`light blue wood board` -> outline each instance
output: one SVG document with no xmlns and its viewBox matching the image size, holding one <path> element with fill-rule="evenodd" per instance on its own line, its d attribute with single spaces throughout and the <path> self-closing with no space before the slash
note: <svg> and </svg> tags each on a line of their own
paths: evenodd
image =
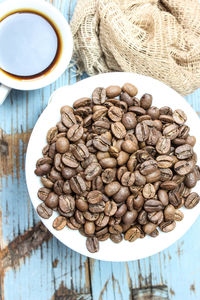
<svg viewBox="0 0 200 300">
<path fill-rule="evenodd" d="M 43 244 L 27 256 L 19 261 L 19 265 L 15 267 L 11 266 L 5 269 L 4 276 L 1 281 L 2 299 L 7 300 L 25 300 L 72 299 L 68 290 L 77 292 L 76 299 L 83 293 L 83 299 L 95 299 L 109 300 L 116 299 L 142 299 L 137 297 L 143 293 L 146 287 L 156 287 L 157 299 L 162 299 L 167 292 L 169 299 L 184 300 L 200 300 L 200 283 L 199 279 L 200 269 L 200 243 L 198 238 L 200 229 L 200 220 L 198 219 L 188 232 L 176 243 L 164 251 L 149 258 L 138 261 L 126 263 L 111 263 L 92 260 L 78 254 L 65 247 L 54 238 Z M 0 181 L 0 202 L 2 213 L 1 219 L 2 227 L 2 234 L 0 240 L 2 250 L 13 241 L 16 237 L 21 235 L 36 224 L 39 220 L 33 209 L 27 193 L 24 170 L 25 149 L 30 131 L 34 126 L 39 116 L 45 107 L 52 92 L 59 87 L 76 81 L 71 72 L 67 70 L 57 81 L 50 86 L 40 90 L 28 92 L 13 91 L 4 104 L 0 109 L 0 127 L 5 131 L 5 138 L 9 143 L 9 156 L 10 162 L 7 162 L 7 175 L 2 177 Z M 76 1 L 60 0 L 52 3 L 60 9 L 68 20 L 72 14 Z M 200 89 L 186 98 L 196 111 L 200 113 Z M 59 290 L 53 298 L 56 290 Z"/>
</svg>

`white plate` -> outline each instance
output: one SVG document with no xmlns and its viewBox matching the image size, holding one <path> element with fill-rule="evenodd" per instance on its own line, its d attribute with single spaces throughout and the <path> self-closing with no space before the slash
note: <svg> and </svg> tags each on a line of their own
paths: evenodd
<svg viewBox="0 0 200 300">
<path fill-rule="evenodd" d="M 64 104 L 72 105 L 75 100 L 84 96 L 91 96 L 92 91 L 99 86 L 106 87 L 110 85 L 118 85 L 122 86 L 125 82 L 133 83 L 139 90 L 138 96 L 140 97 L 146 92 L 153 95 L 153 105 L 160 107 L 168 105 L 173 109 L 181 108 L 187 113 L 188 119 L 187 123 L 191 129 L 191 134 L 196 136 L 197 140 L 195 150 L 199 155 L 200 151 L 200 137 L 199 132 L 200 124 L 200 120 L 195 112 L 183 97 L 167 86 L 160 82 L 149 77 L 131 73 L 107 73 L 85 79 L 71 86 L 67 86 L 59 89 L 50 98 L 51 102 L 41 115 L 34 128 L 28 146 L 26 160 L 26 177 L 28 189 L 32 203 L 35 208 L 41 203 L 37 196 L 37 190 L 41 187 L 40 178 L 34 174 L 35 165 L 38 158 L 42 157 L 42 149 L 46 143 L 46 134 L 49 128 L 55 125 L 60 119 L 60 109 Z M 61 231 L 53 230 L 52 223 L 58 213 L 54 212 L 51 218 L 47 220 L 41 219 L 50 232 L 64 244 L 74 250 L 84 255 L 97 259 L 109 261 L 126 261 L 140 259 L 154 254 L 168 247 L 177 240 L 188 230 L 198 217 L 200 210 L 200 204 L 191 210 L 182 209 L 185 216 L 182 222 L 177 222 L 176 229 L 169 233 L 162 233 L 156 238 L 147 237 L 138 240 L 133 243 L 124 241 L 119 244 L 115 244 L 110 241 L 100 242 L 100 249 L 98 253 L 91 254 L 87 250 L 85 245 L 86 239 L 79 232 L 65 228 Z M 198 184 L 193 190 L 200 193 L 200 184 Z"/>
</svg>

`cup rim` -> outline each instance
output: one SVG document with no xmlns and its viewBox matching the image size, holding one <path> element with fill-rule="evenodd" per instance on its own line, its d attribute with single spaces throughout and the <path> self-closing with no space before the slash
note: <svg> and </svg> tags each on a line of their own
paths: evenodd
<svg viewBox="0 0 200 300">
<path fill-rule="evenodd" d="M 72 56 L 73 48 L 73 40 L 71 30 L 69 25 L 67 21 L 61 12 L 55 7 L 53 5 L 42 0 L 21 0 L 17 1 L 13 0 L 9 0 L 0 4 L 0 19 L 5 16 L 5 15 L 18 9 L 32 9 L 39 12 L 47 16 L 58 29 L 61 37 L 62 43 L 62 51 L 58 61 L 50 72 L 48 73 L 32 79 L 20 79 L 12 77 L 6 74 L 6 72 L 0 69 L 0 83 L 14 89 L 23 90 L 33 90 L 41 88 L 50 84 L 56 80 L 67 68 Z"/>
</svg>

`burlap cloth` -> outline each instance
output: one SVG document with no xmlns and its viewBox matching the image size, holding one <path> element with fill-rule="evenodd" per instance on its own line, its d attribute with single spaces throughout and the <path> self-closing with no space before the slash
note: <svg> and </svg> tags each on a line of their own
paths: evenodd
<svg viewBox="0 0 200 300">
<path fill-rule="evenodd" d="M 196 88 L 200 87 L 200 5 L 198 0 L 87 0 L 78 0 L 71 23 L 71 27 L 74 39 L 74 57 L 80 69 L 86 71 L 87 75 L 92 75 L 104 72 L 117 71 L 123 71 L 139 73 L 153 77 L 164 82 L 183 95 L 193 92 Z"/>
</svg>

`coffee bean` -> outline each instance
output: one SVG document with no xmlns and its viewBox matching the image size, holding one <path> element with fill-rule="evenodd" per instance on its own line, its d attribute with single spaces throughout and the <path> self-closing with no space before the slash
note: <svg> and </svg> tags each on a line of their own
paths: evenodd
<svg viewBox="0 0 200 300">
<path fill-rule="evenodd" d="M 45 177 L 41 177 L 41 183 L 47 188 L 51 189 L 53 186 L 53 182 L 52 181 Z"/>
<path fill-rule="evenodd" d="M 174 162 L 173 157 L 169 155 L 161 155 L 157 156 L 156 160 L 159 168 L 168 168 L 172 167 L 172 166 Z"/>
<path fill-rule="evenodd" d="M 80 107 L 86 106 L 90 106 L 91 104 L 91 99 L 87 97 L 83 97 L 79 99 L 78 99 L 73 103 L 73 107 L 76 109 Z"/>
<path fill-rule="evenodd" d="M 182 213 L 183 212 L 177 209 L 175 211 L 175 215 L 174 220 L 177 221 L 182 221 L 184 217 L 184 214 Z"/>
<path fill-rule="evenodd" d="M 37 208 L 37 212 L 39 216 L 45 219 L 47 219 L 51 217 L 53 213 L 52 209 L 45 205 L 45 203 L 42 203 L 38 205 Z"/>
<path fill-rule="evenodd" d="M 72 153 L 68 152 L 64 153 L 62 156 L 62 160 L 63 164 L 67 166 L 68 167 L 73 168 L 77 168 L 79 164 L 76 159 L 73 155 Z"/>
<path fill-rule="evenodd" d="M 120 151 L 118 156 L 117 159 L 117 164 L 120 166 L 124 165 L 128 160 L 129 158 L 129 154 L 123 151 Z"/>
<path fill-rule="evenodd" d="M 194 207 L 199 203 L 200 199 L 199 195 L 195 192 L 191 193 L 190 193 L 188 197 L 186 199 L 184 204 L 186 208 L 190 209 Z"/>
<path fill-rule="evenodd" d="M 35 169 L 35 173 L 37 176 L 41 176 L 46 175 L 50 172 L 51 168 L 51 165 L 49 164 L 45 164 L 47 163 L 43 164 L 39 166 Z"/>
<path fill-rule="evenodd" d="M 49 208 L 53 208 L 52 209 L 57 207 L 58 205 L 58 195 L 53 192 L 52 192 L 48 194 L 48 196 L 45 201 L 46 206 L 48 206 Z"/>
<path fill-rule="evenodd" d="M 72 153 L 77 160 L 82 162 L 83 161 L 87 158 L 88 158 L 90 154 L 89 153 L 88 148 L 83 144 L 76 144 L 78 145 L 73 145 L 73 147 L 71 149 Z"/>
<path fill-rule="evenodd" d="M 171 169 L 169 168 L 160 168 L 160 180 L 163 181 L 168 181 L 172 179 L 173 175 L 173 173 Z"/>
<path fill-rule="evenodd" d="M 122 219 L 125 224 L 132 224 L 134 223 L 136 219 L 138 214 L 136 210 L 133 209 L 132 211 L 128 211 L 124 214 Z"/>
<path fill-rule="evenodd" d="M 165 137 L 160 137 L 158 140 L 157 144 L 156 145 L 156 149 L 159 154 L 168 154 L 170 151 L 171 146 L 171 142 L 169 138 Z"/>
<path fill-rule="evenodd" d="M 53 127 L 49 129 L 47 133 L 47 138 L 46 136 L 47 140 L 47 143 L 50 144 L 52 143 L 52 141 L 57 134 L 58 134 L 58 130 L 57 127 Z"/>
<path fill-rule="evenodd" d="M 154 186 L 150 183 L 149 183 L 145 185 L 143 189 L 143 195 L 146 199 L 150 199 L 154 197 L 156 192 Z"/>
<path fill-rule="evenodd" d="M 99 87 L 95 89 L 92 94 L 92 100 L 94 104 L 99 105 L 105 103 L 106 97 L 106 90 L 104 88 L 100 87 Z"/>
<path fill-rule="evenodd" d="M 63 195 L 59 196 L 59 207 L 62 212 L 66 213 L 70 213 L 70 212 L 74 211 L 75 206 L 75 202 L 74 198 L 70 195 Z"/>
<path fill-rule="evenodd" d="M 174 169 L 177 174 L 183 176 L 189 174 L 193 169 L 195 165 L 195 162 L 192 160 L 187 161 L 183 160 L 181 161 L 179 161 L 174 165 Z"/>
<path fill-rule="evenodd" d="M 62 113 L 61 118 L 62 122 L 67 128 L 71 128 L 75 123 L 76 125 L 76 119 L 74 113 L 71 111 L 66 111 Z"/>
<path fill-rule="evenodd" d="M 86 191 L 86 186 L 85 182 L 81 176 L 80 175 L 76 175 L 70 179 L 70 186 L 73 192 L 76 194 L 80 195 Z"/>
<path fill-rule="evenodd" d="M 138 228 L 137 227 L 133 227 L 129 229 L 126 233 L 124 237 L 124 239 L 130 242 L 133 242 L 139 238 L 140 238 L 140 232 Z"/>
<path fill-rule="evenodd" d="M 122 90 L 128 94 L 133 97 L 136 96 L 136 95 L 138 92 L 137 88 L 133 85 L 129 83 L 125 83 L 122 88 Z"/>
<path fill-rule="evenodd" d="M 169 200 L 167 192 L 165 190 L 159 189 L 158 192 L 158 198 L 163 205 L 163 206 L 167 206 L 169 202 Z"/>
<path fill-rule="evenodd" d="M 119 139 L 123 139 L 125 137 L 126 133 L 126 129 L 122 123 L 120 122 L 114 122 L 116 123 L 112 123 L 111 126 L 111 130 L 114 136 Z"/>
<path fill-rule="evenodd" d="M 188 144 L 191 145 L 193 148 L 195 146 L 196 142 L 196 138 L 193 136 L 188 136 L 185 141 L 187 145 Z"/>
<path fill-rule="evenodd" d="M 127 205 L 128 209 L 132 211 L 134 209 L 139 210 L 143 207 L 144 203 L 144 199 L 142 195 L 140 194 L 138 194 L 138 196 L 131 198 L 133 200 L 131 201 L 130 198 L 131 197 L 134 195 L 128 197 L 127 201 Z M 129 202 L 133 202 L 131 203 Z"/>
<path fill-rule="evenodd" d="M 99 242 L 97 238 L 95 237 L 88 237 L 86 241 L 86 246 L 88 251 L 92 253 L 98 252 L 99 250 Z"/>
<path fill-rule="evenodd" d="M 115 214 L 117 210 L 117 206 L 115 202 L 113 201 L 110 201 L 106 202 L 104 211 L 105 215 L 110 216 L 116 215 Z"/>
<path fill-rule="evenodd" d="M 169 190 L 173 190 L 178 187 L 178 184 L 176 182 L 172 181 L 166 181 L 160 184 L 160 186 L 161 189 Z"/>
<path fill-rule="evenodd" d="M 124 102 L 129 106 L 132 106 L 134 104 L 133 97 L 131 97 L 128 93 L 124 92 L 121 92 L 120 96 L 120 100 Z"/>
<path fill-rule="evenodd" d="M 191 158 L 193 154 L 193 150 L 191 145 L 185 144 L 186 145 L 182 145 L 176 148 L 175 153 L 175 154 L 179 160 L 180 159 L 183 160 Z"/>
<path fill-rule="evenodd" d="M 145 109 L 149 109 L 151 107 L 152 103 L 152 97 L 151 95 L 146 93 L 146 94 L 143 95 L 140 100 L 140 106 Z"/>
<path fill-rule="evenodd" d="M 113 200 L 117 203 L 119 203 L 123 202 L 127 199 L 130 194 L 129 188 L 124 186 L 121 186 L 118 192 L 113 196 Z"/>
<path fill-rule="evenodd" d="M 116 212 L 115 215 L 116 218 L 120 218 L 127 212 L 127 208 L 126 204 L 123 204 L 118 207 Z"/>
<path fill-rule="evenodd" d="M 93 235 L 95 231 L 95 226 L 93 222 L 86 221 L 84 225 L 84 229 L 86 234 L 89 235 Z"/>
<path fill-rule="evenodd" d="M 147 110 L 147 114 L 151 116 L 150 117 L 153 119 L 151 120 L 155 120 L 159 118 L 160 114 L 159 109 L 156 107 L 153 106 L 151 107 Z"/>
<path fill-rule="evenodd" d="M 165 232 L 169 232 L 173 230 L 174 230 L 174 229 L 176 226 L 176 222 L 174 221 L 165 221 L 167 222 L 162 222 L 159 226 L 161 230 L 161 231 Z"/>
<path fill-rule="evenodd" d="M 56 149 L 56 143 L 55 142 L 50 145 L 48 153 L 49 157 L 53 159 L 55 155 Z"/>
<path fill-rule="evenodd" d="M 148 161 L 144 161 L 140 166 L 140 172 L 142 175 L 146 175 L 145 176 L 150 174 L 156 171 L 158 168 L 157 162 L 154 160 L 146 160 Z"/>
<path fill-rule="evenodd" d="M 195 173 L 196 172 L 192 172 L 190 173 L 185 176 L 184 184 L 185 182 L 185 184 L 188 188 L 192 188 L 196 186 L 197 182 L 197 177 Z"/>
<path fill-rule="evenodd" d="M 138 215 L 138 218 L 137 219 L 139 224 L 144 225 L 148 223 L 147 214 L 147 212 L 143 210 L 141 210 Z"/>
<path fill-rule="evenodd" d="M 151 173 L 146 176 L 146 182 L 149 183 L 155 183 L 155 182 L 160 180 L 160 172 L 161 174 L 160 169 L 155 170 L 153 173 Z"/>
<path fill-rule="evenodd" d="M 169 194 L 169 200 L 170 204 L 171 204 L 176 208 L 178 208 L 182 201 L 182 197 L 178 192 L 174 191 L 170 191 Z"/>
<path fill-rule="evenodd" d="M 120 243 L 122 240 L 122 235 L 120 234 L 112 234 L 111 233 L 110 238 L 114 243 Z"/>
<path fill-rule="evenodd" d="M 102 169 L 99 163 L 91 163 L 85 170 L 85 172 L 84 172 L 86 180 L 90 180 L 89 181 L 93 180 L 96 176 L 100 175 Z"/>
<path fill-rule="evenodd" d="M 103 152 L 107 152 L 109 150 L 110 144 L 111 144 L 109 140 L 102 135 L 100 136 L 96 136 L 93 140 L 93 144 L 95 148 Z"/>
<path fill-rule="evenodd" d="M 180 125 L 184 124 L 187 120 L 187 116 L 186 115 L 181 109 L 176 109 L 178 110 L 175 110 L 173 114 L 173 118 L 176 123 Z"/>
<path fill-rule="evenodd" d="M 131 186 L 133 185 L 135 181 L 135 177 L 134 173 L 128 172 L 126 172 L 122 175 L 121 180 L 121 184 L 124 186 Z"/>
<path fill-rule="evenodd" d="M 69 179 L 74 176 L 75 176 L 77 172 L 76 171 L 73 167 L 73 169 L 69 167 L 66 167 L 62 168 L 62 175 L 65 179 Z"/>
<path fill-rule="evenodd" d="M 175 124 L 171 124 L 167 126 L 166 126 L 163 131 L 163 135 L 171 140 L 172 140 L 176 139 L 179 133 L 179 130 L 177 125 Z"/>
<path fill-rule="evenodd" d="M 64 181 L 62 180 L 57 180 L 54 184 L 53 188 L 54 192 L 58 195 L 62 195 L 63 191 Z"/>
<path fill-rule="evenodd" d="M 122 144 L 122 150 L 126 152 L 131 154 L 132 153 L 133 153 L 138 150 L 138 144 L 137 144 L 130 140 L 125 140 Z"/>
<path fill-rule="evenodd" d="M 89 204 L 89 211 L 92 213 L 100 213 L 104 211 L 105 207 L 105 203 L 106 202 L 102 201 L 96 204 Z"/>
<path fill-rule="evenodd" d="M 101 192 L 97 190 L 92 190 L 94 191 L 89 192 L 87 196 L 87 199 L 88 203 L 92 204 L 96 204 L 101 202 L 103 198 L 102 192 Z"/>
<path fill-rule="evenodd" d="M 110 183 L 105 186 L 105 191 L 106 195 L 110 197 L 114 195 L 119 191 L 121 186 L 118 181 L 114 181 Z"/>
<path fill-rule="evenodd" d="M 111 157 L 109 158 L 105 158 L 100 160 L 99 162 L 102 167 L 102 168 L 106 169 L 107 168 L 115 168 L 117 165 L 117 160 L 115 158 L 111 158 Z"/>
<path fill-rule="evenodd" d="M 53 222 L 53 228 L 57 230 L 61 230 L 66 226 L 67 222 L 66 218 L 62 216 L 58 216 Z"/>
<path fill-rule="evenodd" d="M 138 170 L 134 172 L 135 178 L 135 185 L 138 186 L 142 186 L 146 184 L 146 178 L 147 177 L 143 176 Z"/>
<path fill-rule="evenodd" d="M 153 223 L 149 222 L 143 226 L 142 227 L 143 231 L 147 234 L 149 235 L 156 229 L 157 225 Z"/>
<path fill-rule="evenodd" d="M 145 201 L 144 205 L 144 209 L 148 212 L 162 211 L 161 210 L 163 209 L 163 205 L 161 201 L 154 199 L 150 199 L 146 201 Z"/>
<path fill-rule="evenodd" d="M 136 127 L 136 136 L 138 140 L 138 141 L 143 142 L 147 140 L 149 136 L 149 129 L 147 125 L 143 122 L 144 123 L 139 123 Z"/>
<path fill-rule="evenodd" d="M 170 220 L 174 221 L 175 219 L 175 212 L 176 210 L 173 205 L 169 204 L 171 205 L 169 205 L 165 208 L 164 213 L 165 221 L 170 221 Z"/>
<path fill-rule="evenodd" d="M 134 129 L 136 127 L 137 121 L 134 113 L 132 112 L 128 112 L 124 114 L 123 114 L 122 118 L 122 122 L 125 127 L 127 130 Z"/>
<path fill-rule="evenodd" d="M 46 200 L 48 196 L 51 191 L 50 189 L 43 187 L 39 189 L 37 195 L 40 200 L 45 201 Z"/>
<path fill-rule="evenodd" d="M 67 136 L 70 141 L 75 142 L 81 139 L 81 138 L 83 134 L 83 127 L 79 124 L 75 124 L 71 127 L 70 127 L 67 133 Z"/>
</svg>

